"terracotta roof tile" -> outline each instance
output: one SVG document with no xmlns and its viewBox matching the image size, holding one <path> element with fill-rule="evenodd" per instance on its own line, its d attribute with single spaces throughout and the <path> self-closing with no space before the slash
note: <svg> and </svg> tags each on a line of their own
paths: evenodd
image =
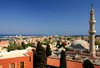
<svg viewBox="0 0 100 68">
<path fill-rule="evenodd" d="M 3 44 L 8 45 L 9 43 L 9 41 L 1 41 L 0 44 Z"/>
</svg>

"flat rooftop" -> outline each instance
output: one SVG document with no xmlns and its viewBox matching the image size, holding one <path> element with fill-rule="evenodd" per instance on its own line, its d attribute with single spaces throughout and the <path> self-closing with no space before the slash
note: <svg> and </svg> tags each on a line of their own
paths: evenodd
<svg viewBox="0 0 100 68">
<path fill-rule="evenodd" d="M 17 57 L 27 56 L 29 55 L 25 53 L 29 52 L 31 51 L 25 50 L 15 50 L 17 51 L 13 51 L 2 53 L 0 53 L 0 59 L 12 58 Z"/>
</svg>

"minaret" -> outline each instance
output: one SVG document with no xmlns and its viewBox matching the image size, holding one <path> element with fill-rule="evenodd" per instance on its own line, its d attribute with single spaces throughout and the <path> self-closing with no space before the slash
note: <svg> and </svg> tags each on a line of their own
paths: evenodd
<svg viewBox="0 0 100 68">
<path fill-rule="evenodd" d="M 96 32 L 95 27 L 95 23 L 96 23 L 94 15 L 95 15 L 93 7 L 93 3 L 92 6 L 90 13 L 90 22 L 89 20 L 90 28 L 89 32 L 90 36 L 90 53 L 92 57 L 95 55 L 95 42 L 94 44 L 95 40 L 95 34 Z"/>
</svg>

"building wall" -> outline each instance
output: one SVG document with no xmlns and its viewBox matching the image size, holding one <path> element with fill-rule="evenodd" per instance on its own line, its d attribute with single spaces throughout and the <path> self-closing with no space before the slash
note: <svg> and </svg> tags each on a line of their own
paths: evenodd
<svg viewBox="0 0 100 68">
<path fill-rule="evenodd" d="M 89 52 L 87 51 L 89 50 L 85 50 L 75 49 L 69 49 L 66 53 L 66 54 L 71 56 L 72 55 L 77 55 L 77 54 L 85 56 L 90 56 Z"/>
<path fill-rule="evenodd" d="M 82 64 L 84 63 L 80 62 L 74 61 L 69 61 L 67 60 L 66 62 L 67 68 L 83 68 Z M 60 66 L 60 60 L 58 59 L 51 58 L 47 58 L 47 65 L 58 67 Z M 100 68 L 100 65 L 94 65 L 94 68 Z"/>
<path fill-rule="evenodd" d="M 33 52 L 30 52 L 26 54 L 31 55 L 29 56 L 25 56 L 12 58 L 2 59 L 0 59 L 0 66 L 2 66 L 2 68 L 10 68 L 10 64 L 13 63 L 15 63 L 15 68 L 20 68 L 20 62 L 24 62 L 24 68 L 33 68 Z M 30 63 L 29 58 L 30 57 L 31 57 L 31 61 L 32 60 Z"/>
</svg>

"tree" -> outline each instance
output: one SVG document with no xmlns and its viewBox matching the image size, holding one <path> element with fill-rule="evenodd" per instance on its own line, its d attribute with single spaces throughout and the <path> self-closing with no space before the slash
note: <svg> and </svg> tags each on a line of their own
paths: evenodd
<svg viewBox="0 0 100 68">
<path fill-rule="evenodd" d="M 31 46 L 32 48 L 33 45 L 29 43 L 28 42 L 27 46 Z"/>
<path fill-rule="evenodd" d="M 62 48 L 61 47 L 65 48 L 66 43 L 62 43 L 58 48 Z"/>
<path fill-rule="evenodd" d="M 83 64 L 83 67 L 86 68 L 94 68 L 94 67 L 90 60 L 86 59 Z"/>
<path fill-rule="evenodd" d="M 62 47 L 66 48 L 65 47 L 66 43 L 62 43 L 61 46 Z"/>
<path fill-rule="evenodd" d="M 12 51 L 13 50 L 17 50 L 15 49 L 22 50 L 23 48 L 23 47 L 17 44 L 13 44 L 11 43 L 7 48 L 8 52 Z"/>
<path fill-rule="evenodd" d="M 38 42 L 36 50 L 36 53 L 35 60 L 36 58 L 35 63 L 36 67 L 34 68 L 46 68 L 47 64 L 47 60 L 46 53 L 45 49 L 43 48 L 40 42 Z"/>
<path fill-rule="evenodd" d="M 57 45 L 55 46 L 60 46 L 60 40 L 57 40 Z"/>
<path fill-rule="evenodd" d="M 14 43 L 15 44 L 16 44 L 15 40 Z"/>
<path fill-rule="evenodd" d="M 46 49 L 46 53 L 47 57 L 51 55 L 51 50 L 49 45 L 47 45 Z"/>
<path fill-rule="evenodd" d="M 65 51 L 62 50 L 61 54 L 60 63 L 60 68 L 66 68 L 66 58 Z"/>
<path fill-rule="evenodd" d="M 46 41 L 45 43 L 40 43 L 44 45 L 49 45 L 50 43 L 50 41 Z"/>
<path fill-rule="evenodd" d="M 100 42 L 99 41 L 95 41 L 95 45 L 98 45 L 100 48 Z"/>
<path fill-rule="evenodd" d="M 17 44 L 16 49 L 21 50 L 23 49 L 23 47 L 19 45 L 18 46 Z"/>
<path fill-rule="evenodd" d="M 22 45 L 25 50 L 26 46 L 24 42 L 22 42 Z"/>
<path fill-rule="evenodd" d="M 72 38 L 67 38 L 67 40 L 70 40 Z"/>
</svg>

